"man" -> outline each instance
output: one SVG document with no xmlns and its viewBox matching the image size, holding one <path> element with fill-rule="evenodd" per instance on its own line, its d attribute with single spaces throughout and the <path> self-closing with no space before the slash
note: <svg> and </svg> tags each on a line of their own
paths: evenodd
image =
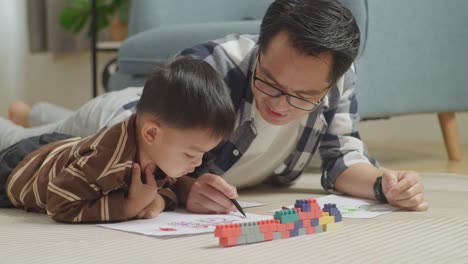
<svg viewBox="0 0 468 264">
<path fill-rule="evenodd" d="M 427 210 L 422 181 L 416 172 L 380 170 L 376 162 L 369 156 L 356 128 L 358 120 L 356 96 L 356 76 L 352 63 L 357 55 L 360 40 L 358 27 L 351 13 L 335 0 L 277 0 L 270 5 L 263 19 L 259 37 L 247 35 L 231 35 L 219 40 L 201 44 L 180 53 L 200 58 L 208 62 L 224 77 L 224 81 L 231 90 L 231 97 L 238 114 L 236 129 L 231 137 L 205 156 L 205 161 L 195 172 L 196 178 L 184 177 L 179 180 L 183 202 L 189 211 L 202 213 L 235 211 L 230 199 L 237 196 L 236 187 L 241 188 L 265 182 L 287 185 L 298 179 L 314 153 L 319 150 L 322 160 L 322 186 L 328 191 L 376 200 L 412 210 Z M 132 113 L 139 94 L 125 96 L 108 94 L 101 98 L 94 99 L 102 103 L 88 103 L 87 110 L 81 109 L 53 130 L 68 134 L 78 134 L 77 128 L 86 126 L 88 130 L 96 130 L 116 122 L 118 118 Z M 92 120 L 93 114 L 100 117 L 90 125 L 82 120 Z M 113 100 L 118 103 L 105 103 Z M 77 115 L 81 121 L 77 124 Z"/>
</svg>

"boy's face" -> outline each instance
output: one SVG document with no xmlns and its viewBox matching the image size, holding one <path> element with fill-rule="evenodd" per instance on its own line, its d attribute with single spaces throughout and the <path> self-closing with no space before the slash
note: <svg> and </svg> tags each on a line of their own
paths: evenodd
<svg viewBox="0 0 468 264">
<path fill-rule="evenodd" d="M 284 125 L 310 113 L 320 101 L 325 96 L 331 85 L 329 78 L 333 61 L 333 55 L 330 53 L 323 53 L 316 56 L 307 56 L 298 52 L 291 46 L 288 35 L 284 32 L 280 32 L 271 40 L 265 52 L 259 54 L 257 61 L 255 72 L 256 78 L 252 78 L 251 87 L 255 100 L 257 109 L 268 123 L 275 125 Z M 289 95 L 289 99 L 285 98 Z"/>
<path fill-rule="evenodd" d="M 216 146 L 221 140 L 221 138 L 215 138 L 208 130 L 196 129 L 183 130 L 165 126 L 161 126 L 158 130 L 153 142 L 149 148 L 148 154 L 158 167 L 170 177 L 177 178 L 192 172 L 202 163 L 202 158 L 204 154 Z"/>
</svg>

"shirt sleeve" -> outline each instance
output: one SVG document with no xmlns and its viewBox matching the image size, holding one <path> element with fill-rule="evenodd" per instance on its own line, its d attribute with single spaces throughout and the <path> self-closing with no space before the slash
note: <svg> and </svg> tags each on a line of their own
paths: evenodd
<svg viewBox="0 0 468 264">
<path fill-rule="evenodd" d="M 71 164 L 49 182 L 47 192 L 47 214 L 53 219 L 57 221 L 73 223 L 86 222 L 98 222 L 119 221 L 126 220 L 124 214 L 124 206 L 125 193 L 124 188 L 120 188 L 126 184 L 122 181 L 120 184 L 115 181 L 116 178 L 123 178 L 116 174 L 124 173 L 124 169 L 116 173 L 111 173 L 100 179 L 92 180 L 96 177 L 86 177 L 86 175 L 95 174 L 94 166 L 78 166 L 79 159 Z M 113 179 L 111 182 L 107 179 Z"/>
<path fill-rule="evenodd" d="M 321 183 L 323 188 L 330 192 L 334 192 L 336 179 L 345 170 L 352 165 L 360 163 L 369 163 L 378 167 L 379 165 L 373 158 L 368 155 L 367 148 L 361 139 L 357 129 L 357 125 L 360 119 L 358 112 L 358 104 L 356 98 L 356 76 L 353 65 L 338 82 L 337 85 L 338 89 L 331 90 L 329 97 L 329 108 L 323 113 L 328 126 L 322 138 L 319 149 L 322 160 L 322 174 Z"/>
</svg>

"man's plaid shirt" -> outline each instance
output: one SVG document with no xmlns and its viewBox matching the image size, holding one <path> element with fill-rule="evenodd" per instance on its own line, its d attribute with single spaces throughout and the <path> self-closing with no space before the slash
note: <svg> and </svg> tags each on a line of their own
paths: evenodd
<svg viewBox="0 0 468 264">
<path fill-rule="evenodd" d="M 356 76 L 353 66 L 343 75 L 331 89 L 320 107 L 309 114 L 306 123 L 301 124 L 299 140 L 294 150 L 273 173 L 268 182 L 280 184 L 289 184 L 298 179 L 318 148 L 322 159 L 322 176 L 321 183 L 325 190 L 333 192 L 337 177 L 348 167 L 357 163 L 371 163 L 378 166 L 377 162 L 369 156 L 356 128 L 359 118 L 355 93 L 356 87 Z M 233 34 L 221 39 L 200 44 L 183 51 L 179 54 L 193 56 L 204 60 L 220 73 L 231 92 L 231 96 L 234 106 L 240 117 L 239 123 L 229 140 L 223 142 L 206 155 L 205 162 L 195 173 L 199 175 L 205 172 L 222 175 L 240 160 L 256 137 L 256 132 L 251 113 L 253 105 L 253 96 L 250 85 L 258 50 L 257 41 L 258 35 L 243 35 Z"/>
</svg>

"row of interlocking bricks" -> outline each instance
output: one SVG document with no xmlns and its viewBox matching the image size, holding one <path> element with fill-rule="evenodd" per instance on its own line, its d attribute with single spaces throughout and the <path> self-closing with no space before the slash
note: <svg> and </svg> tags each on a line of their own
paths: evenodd
<svg viewBox="0 0 468 264">
<path fill-rule="evenodd" d="M 284 209 L 276 211 L 272 220 L 266 220 L 256 221 L 234 224 L 229 224 L 217 225 L 215 231 L 215 237 L 219 237 L 219 244 L 222 246 L 232 246 L 281 239 L 298 236 L 336 230 L 343 227 L 342 216 L 335 204 L 325 204 L 322 210 L 315 199 L 297 200 L 293 209 Z"/>
</svg>

